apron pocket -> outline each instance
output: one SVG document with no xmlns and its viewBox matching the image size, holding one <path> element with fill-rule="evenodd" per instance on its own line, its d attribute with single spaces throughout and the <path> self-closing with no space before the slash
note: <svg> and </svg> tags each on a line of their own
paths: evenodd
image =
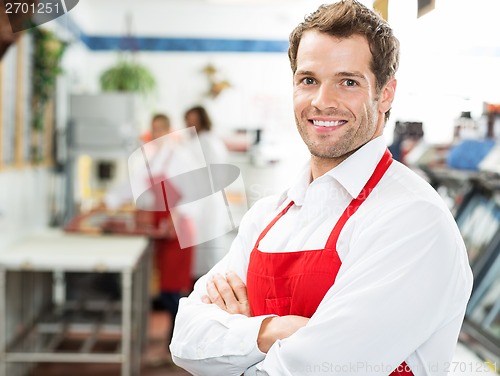
<svg viewBox="0 0 500 376">
<path fill-rule="evenodd" d="M 291 297 L 281 297 L 279 298 L 266 298 L 265 302 L 266 306 L 266 314 L 275 314 L 281 316 L 289 315 L 290 313 Z"/>
</svg>

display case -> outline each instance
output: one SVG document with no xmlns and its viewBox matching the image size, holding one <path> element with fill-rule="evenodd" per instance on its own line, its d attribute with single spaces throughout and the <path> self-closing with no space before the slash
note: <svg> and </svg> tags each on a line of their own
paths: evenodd
<svg viewBox="0 0 500 376">
<path fill-rule="evenodd" d="M 500 229 L 500 191 L 496 191 L 488 188 L 476 180 L 473 185 L 473 188 L 465 198 L 463 203 L 456 214 L 456 220 L 467 248 L 469 256 L 469 260 L 475 276 L 476 284 L 481 276 L 481 270 L 488 266 L 486 262 L 489 259 L 488 252 L 491 248 L 492 241 Z"/>
<path fill-rule="evenodd" d="M 460 340 L 470 350 L 488 364 L 500 364 L 500 175 L 491 170 L 465 170 L 453 169 L 443 165 L 418 164 L 419 169 L 424 172 L 428 181 L 444 199 L 454 216 L 465 243 L 474 277 L 474 284 L 470 300 L 468 304 L 462 330 L 460 334 Z"/>
<path fill-rule="evenodd" d="M 464 342 L 484 359 L 497 364 L 500 362 L 500 251 L 500 233 L 497 232 L 491 245 L 489 251 L 484 252 L 484 258 L 486 258 L 485 267 L 481 270 L 483 275 L 476 284 L 469 302 L 467 309 L 461 337 Z"/>
<path fill-rule="evenodd" d="M 500 360 L 500 181 L 498 176 L 480 174 L 470 182 L 474 186 L 465 198 L 456 215 L 456 220 L 467 247 L 470 262 L 474 276 L 474 286 L 467 309 L 462 331 L 461 339 L 471 349 L 486 361 L 498 364 Z"/>
</svg>

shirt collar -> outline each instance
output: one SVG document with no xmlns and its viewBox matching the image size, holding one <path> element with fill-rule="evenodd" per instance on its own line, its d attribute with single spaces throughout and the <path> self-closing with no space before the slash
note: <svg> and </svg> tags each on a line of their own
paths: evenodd
<svg viewBox="0 0 500 376">
<path fill-rule="evenodd" d="M 373 173 L 378 163 L 382 157 L 387 147 L 385 140 L 383 136 L 379 136 L 364 145 L 340 164 L 325 174 L 337 180 L 339 184 L 341 184 L 353 198 L 357 197 Z"/>
<path fill-rule="evenodd" d="M 383 136 L 379 136 L 364 145 L 340 164 L 317 179 L 334 179 L 345 188 L 352 198 L 357 197 L 372 174 L 385 151 L 387 147 L 386 142 Z M 311 171 L 309 161 L 302 169 L 294 184 L 289 189 L 282 193 L 278 202 L 278 207 L 286 200 L 292 200 L 296 205 L 300 206 L 303 204 L 306 192 L 311 182 Z"/>
<path fill-rule="evenodd" d="M 295 205 L 301 206 L 304 200 L 306 192 L 311 182 L 311 172 L 310 163 L 308 162 L 301 168 L 300 172 L 293 185 L 286 191 L 282 194 L 279 203 L 280 206 L 288 197 L 288 201 L 294 201 Z"/>
</svg>

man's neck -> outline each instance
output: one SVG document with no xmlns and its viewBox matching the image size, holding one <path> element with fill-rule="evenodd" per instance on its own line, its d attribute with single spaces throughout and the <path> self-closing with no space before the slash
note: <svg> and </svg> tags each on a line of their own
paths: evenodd
<svg viewBox="0 0 500 376">
<path fill-rule="evenodd" d="M 314 180 L 322 176 L 337 166 L 341 163 L 356 151 L 356 150 L 348 153 L 340 157 L 336 158 L 323 158 L 312 155 L 310 161 L 312 180 Z"/>
</svg>

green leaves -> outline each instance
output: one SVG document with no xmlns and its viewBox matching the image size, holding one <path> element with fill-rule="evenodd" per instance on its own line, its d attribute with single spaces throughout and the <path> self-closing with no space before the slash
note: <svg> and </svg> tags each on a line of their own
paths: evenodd
<svg viewBox="0 0 500 376">
<path fill-rule="evenodd" d="M 33 85 L 33 128 L 39 130 L 43 129 L 43 118 L 46 104 L 53 95 L 55 90 L 56 78 L 62 71 L 60 64 L 62 57 L 67 46 L 67 44 L 61 41 L 50 31 L 39 28 L 34 28 L 29 31 L 32 33 L 34 46 L 32 79 Z"/>
<path fill-rule="evenodd" d="M 101 74 L 100 79 L 101 89 L 104 91 L 137 92 L 146 95 L 151 93 L 156 87 L 156 82 L 154 77 L 150 71 L 145 67 L 137 63 L 125 60 L 122 57 L 116 65 L 108 69 Z"/>
</svg>

